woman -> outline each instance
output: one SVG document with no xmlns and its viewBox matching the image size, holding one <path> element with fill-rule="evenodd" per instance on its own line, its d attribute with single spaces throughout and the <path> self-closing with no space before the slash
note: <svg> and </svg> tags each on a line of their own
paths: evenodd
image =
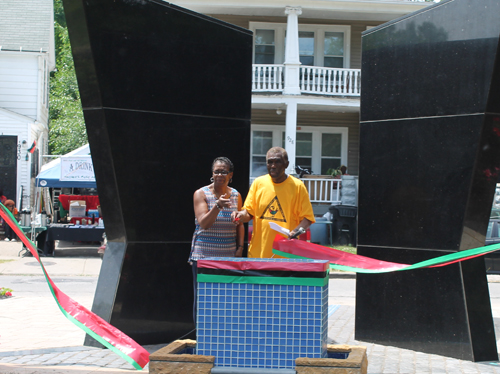
<svg viewBox="0 0 500 374">
<path fill-rule="evenodd" d="M 241 210 L 242 200 L 240 193 L 235 189 L 228 186 L 232 179 L 234 166 L 227 157 L 217 157 L 212 164 L 212 183 L 195 191 L 193 199 L 196 226 L 192 241 L 192 247 L 189 260 L 192 265 L 195 301 L 194 308 L 194 316 L 196 311 L 197 273 L 197 260 L 207 257 L 241 257 L 243 249 L 244 225 L 234 225 L 231 220 L 231 212 Z"/>
</svg>

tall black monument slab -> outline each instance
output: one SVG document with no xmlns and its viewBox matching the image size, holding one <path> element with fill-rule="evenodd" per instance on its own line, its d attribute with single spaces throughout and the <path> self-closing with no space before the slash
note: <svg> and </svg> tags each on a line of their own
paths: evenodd
<svg viewBox="0 0 500 374">
<path fill-rule="evenodd" d="M 443 2 L 365 32 L 362 38 L 362 68 L 363 82 L 361 109 L 358 238 L 358 254 L 384 260 L 411 264 L 452 252 L 483 246 L 496 183 L 500 168 L 500 61 L 499 46 L 500 24 L 500 0 L 455 0 Z M 484 261 L 481 257 L 445 267 L 377 275 L 359 274 L 357 278 L 355 339 L 475 361 L 498 360 Z"/>
<path fill-rule="evenodd" d="M 211 161 L 218 156 L 228 156 L 236 166 L 232 185 L 245 195 L 248 190 L 251 94 L 252 35 L 250 31 L 156 0 L 63 0 L 83 108 L 109 246 L 105 252 L 92 310 L 141 344 L 166 343 L 193 331 L 192 310 L 193 295 L 191 269 L 187 262 L 194 228 L 193 194 L 196 189 L 211 182 Z M 98 344 L 88 337 L 85 344 Z"/>
</svg>

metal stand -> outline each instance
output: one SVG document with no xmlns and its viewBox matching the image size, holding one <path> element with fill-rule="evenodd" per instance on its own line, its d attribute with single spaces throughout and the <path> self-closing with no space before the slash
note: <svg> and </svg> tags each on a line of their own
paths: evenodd
<svg viewBox="0 0 500 374">
<path fill-rule="evenodd" d="M 36 240 L 37 234 L 41 233 L 41 232 L 46 230 L 47 228 L 42 226 L 38 227 L 32 226 L 21 226 L 22 231 L 25 233 L 30 233 L 30 240 L 36 244 Z M 28 257 L 32 256 L 31 252 L 28 249 L 23 242 L 23 246 L 21 250 L 19 251 L 18 256 L 21 257 Z M 38 254 L 39 256 L 43 257 L 44 255 L 42 250 L 36 246 Z"/>
</svg>

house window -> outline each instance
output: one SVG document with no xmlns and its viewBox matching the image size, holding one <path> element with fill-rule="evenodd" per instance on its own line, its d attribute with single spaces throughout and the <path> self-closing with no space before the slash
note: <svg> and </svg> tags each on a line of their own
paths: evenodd
<svg viewBox="0 0 500 374">
<path fill-rule="evenodd" d="M 315 37 L 314 32 L 304 31 L 299 31 L 299 51 L 300 61 L 303 65 L 314 66 L 314 55 Z"/>
<path fill-rule="evenodd" d="M 320 66 L 340 68 L 349 68 L 350 60 L 350 34 L 351 30 L 350 26 L 338 25 L 323 25 L 299 24 L 299 55 L 302 65 L 311 66 Z M 250 22 L 250 29 L 254 31 L 254 60 L 256 64 L 282 64 L 285 58 L 286 30 L 286 23 L 274 23 Z"/>
<path fill-rule="evenodd" d="M 296 137 L 296 155 L 295 162 L 290 160 L 292 167 L 299 166 L 308 169 L 315 175 L 326 174 L 329 169 L 335 169 L 343 164 L 347 166 L 347 155 L 348 129 L 345 127 L 323 127 L 301 126 L 300 130 L 297 130 Z M 285 127 L 274 125 L 252 125 L 252 140 L 251 173 L 252 178 L 260 176 L 267 173 L 265 158 L 267 151 L 274 146 L 278 146 L 285 147 Z"/>
<path fill-rule="evenodd" d="M 312 170 L 312 153 L 313 135 L 312 133 L 298 132 L 296 135 L 296 160 L 295 164 L 307 169 Z"/>
<path fill-rule="evenodd" d="M 313 134 L 305 132 L 296 132 L 296 154 L 295 165 L 310 170 L 312 169 L 312 162 Z M 281 147 L 285 148 L 285 130 L 282 133 L 282 142 Z"/>
<path fill-rule="evenodd" d="M 256 64 L 274 64 L 275 60 L 275 32 L 276 31 L 272 30 L 259 29 L 255 31 L 255 60 L 254 58 Z"/>
<path fill-rule="evenodd" d="M 344 52 L 344 34 L 340 32 L 325 32 L 324 43 L 324 67 L 344 68 L 344 60 L 343 56 Z"/>
<path fill-rule="evenodd" d="M 256 177 L 267 173 L 266 158 L 266 154 L 269 149 L 272 148 L 273 140 L 273 131 L 252 131 L 252 155 L 251 176 Z"/>
<path fill-rule="evenodd" d="M 321 174 L 323 175 L 328 174 L 328 170 L 332 169 L 336 169 L 341 166 L 342 156 L 342 134 L 327 133 L 323 133 L 321 143 Z"/>
</svg>

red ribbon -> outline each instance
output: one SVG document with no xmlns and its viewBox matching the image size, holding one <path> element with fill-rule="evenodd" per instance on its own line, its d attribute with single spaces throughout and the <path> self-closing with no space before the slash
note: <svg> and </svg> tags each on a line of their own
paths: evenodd
<svg viewBox="0 0 500 374">
<path fill-rule="evenodd" d="M 39 257 L 38 252 L 35 246 L 26 236 L 5 206 L 0 203 L 0 215 L 5 221 L 15 232 L 21 240 L 40 264 L 51 291 L 60 309 L 67 318 L 99 342 L 116 353 L 134 366 L 136 369 L 141 370 L 149 361 L 149 353 L 141 346 L 128 336 L 86 308 L 75 301 L 58 289 L 47 273 Z"/>
<path fill-rule="evenodd" d="M 426 268 L 440 267 L 481 256 L 496 251 L 500 249 L 500 244 L 492 245 L 455 252 L 420 262 L 410 265 L 406 264 L 383 261 L 330 248 L 324 247 L 319 245 L 298 240 L 291 240 L 282 238 L 276 239 L 272 245 L 277 254 L 290 257 L 295 257 L 326 260 L 330 261 L 330 266 L 337 269 L 365 273 L 378 273 Z"/>
</svg>

